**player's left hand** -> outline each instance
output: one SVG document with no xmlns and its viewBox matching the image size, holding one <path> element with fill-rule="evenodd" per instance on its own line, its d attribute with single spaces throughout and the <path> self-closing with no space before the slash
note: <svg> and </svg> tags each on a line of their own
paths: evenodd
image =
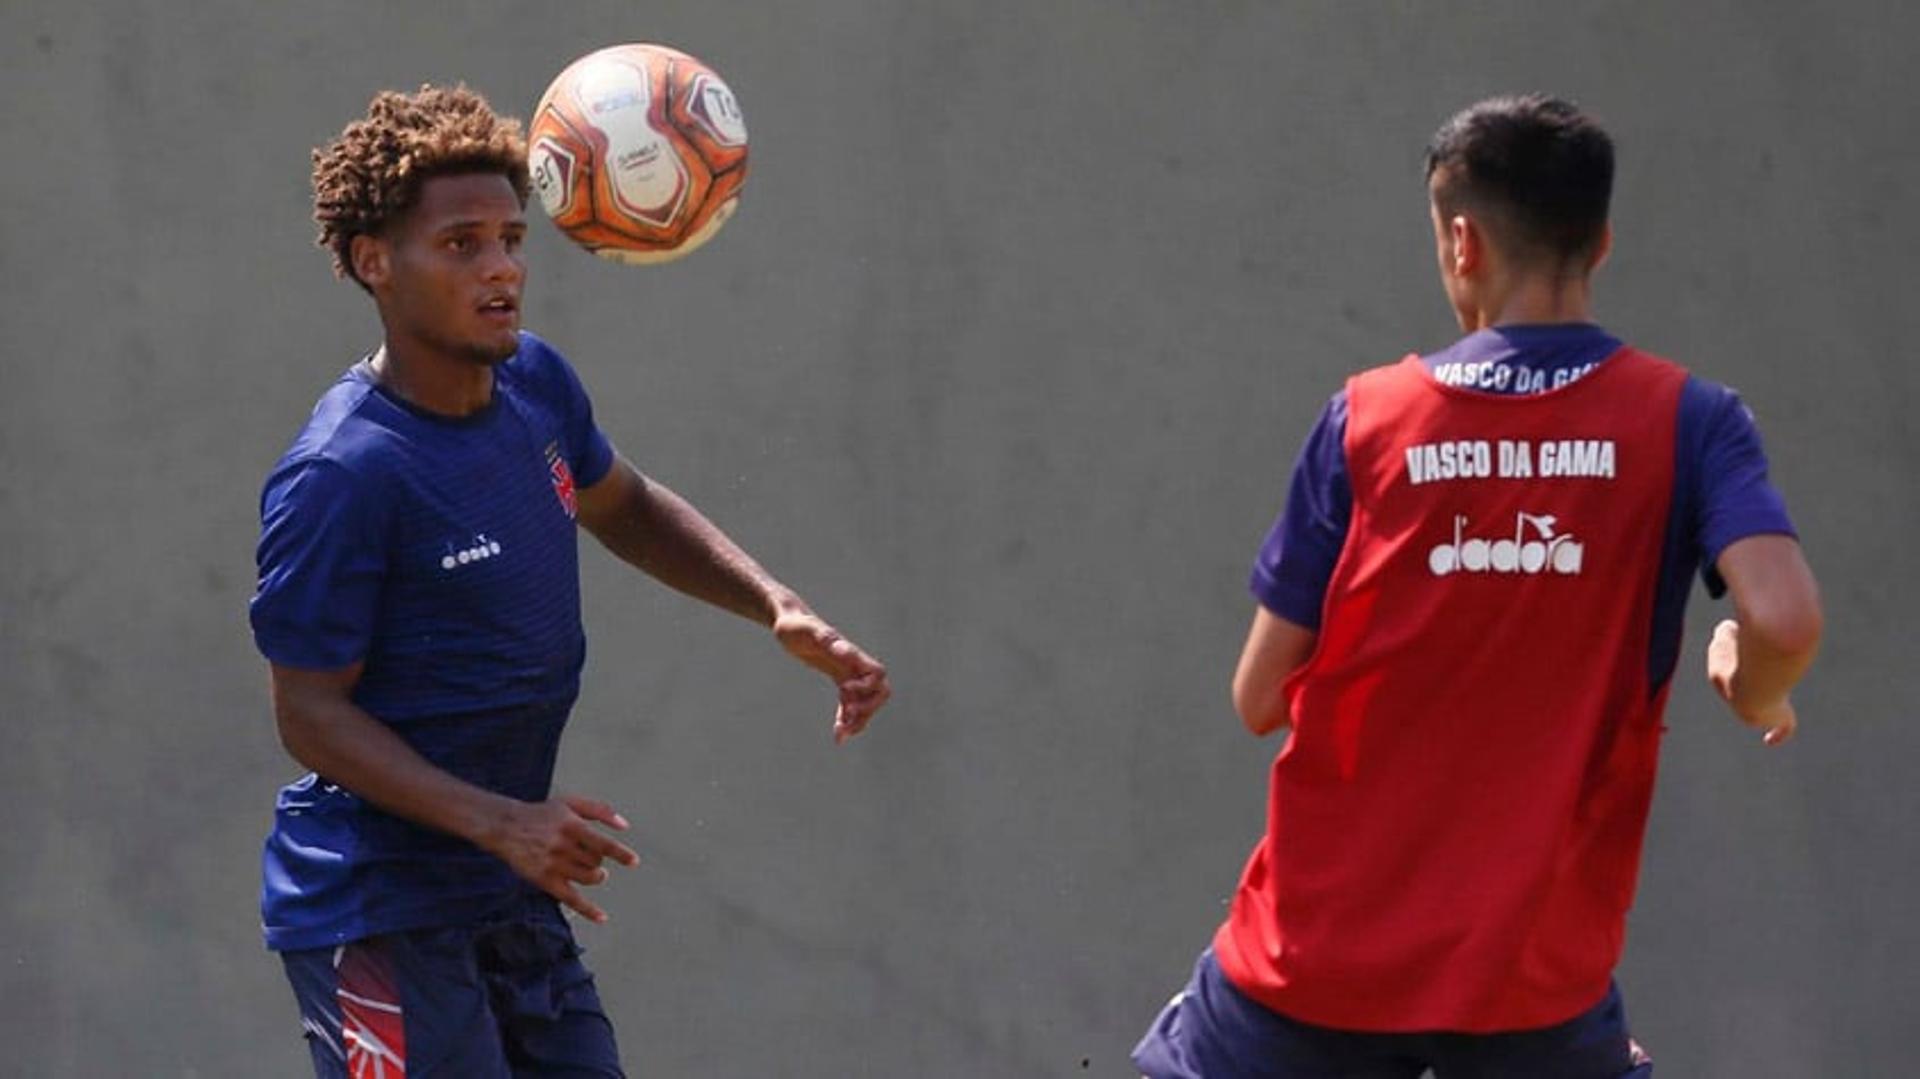
<svg viewBox="0 0 1920 1079">
<path fill-rule="evenodd" d="M 1708 680 L 1718 695 L 1732 707 L 1735 701 L 1734 681 L 1739 669 L 1740 624 L 1733 619 L 1724 619 L 1717 624 L 1708 646 L 1706 667 Z M 1769 746 L 1779 746 L 1791 739 L 1797 731 L 1797 713 L 1789 698 L 1783 697 L 1762 707 L 1735 711 L 1742 721 L 1765 732 L 1762 741 Z"/>
<path fill-rule="evenodd" d="M 833 732 L 837 745 L 862 732 L 875 713 L 890 698 L 891 690 L 885 666 L 808 609 L 782 611 L 772 628 L 782 646 L 791 655 L 835 681 L 839 696 Z"/>
</svg>

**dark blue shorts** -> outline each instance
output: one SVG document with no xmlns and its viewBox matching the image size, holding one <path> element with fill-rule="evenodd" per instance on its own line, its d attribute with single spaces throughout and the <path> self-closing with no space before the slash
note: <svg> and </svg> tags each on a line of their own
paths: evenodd
<svg viewBox="0 0 1920 1079">
<path fill-rule="evenodd" d="M 530 897 L 477 924 L 379 935 L 334 948 L 283 952 L 282 957 L 299 1005 L 316 1076 L 320 1079 L 394 1079 L 399 1076 L 480 1079 L 561 1076 L 598 1079 L 622 1076 L 613 1032 L 565 919 L 553 900 Z"/>
<path fill-rule="evenodd" d="M 1287 1018 L 1244 996 L 1226 980 L 1209 949 L 1202 953 L 1188 987 L 1171 1001 L 1133 1052 L 1133 1063 L 1150 1079 L 1417 1079 L 1431 1069 L 1436 1079 L 1645 1079 L 1653 1074 L 1651 1061 L 1630 1038 L 1617 986 L 1596 1007 L 1565 1023 L 1542 1029 L 1490 1034 L 1353 1032 L 1314 1026 Z"/>
</svg>

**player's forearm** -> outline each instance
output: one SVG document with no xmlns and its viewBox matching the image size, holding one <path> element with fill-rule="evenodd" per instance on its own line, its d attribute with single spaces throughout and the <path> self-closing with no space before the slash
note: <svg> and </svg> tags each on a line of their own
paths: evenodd
<svg viewBox="0 0 1920 1079">
<path fill-rule="evenodd" d="M 784 610 L 806 608 L 800 598 L 773 577 L 696 508 L 667 487 L 640 476 L 639 481 L 622 512 L 596 535 L 611 551 L 669 587 L 767 626 Z"/>
<path fill-rule="evenodd" d="M 1824 619 L 1818 588 L 1797 542 L 1787 536 L 1761 535 L 1739 540 L 1724 551 L 1716 563 L 1732 594 L 1738 627 L 1737 661 L 1728 684 L 1728 702 L 1737 715 L 1748 722 L 1765 723 L 1767 713 L 1782 703 L 1813 661 L 1823 633 Z"/>
<path fill-rule="evenodd" d="M 1232 680 L 1231 691 L 1234 707 L 1247 729 L 1259 737 L 1287 727 L 1290 721 L 1290 704 L 1285 692 L 1286 680 L 1311 656 L 1317 636 L 1316 631 L 1275 614 L 1262 606 L 1258 606 Z"/>
<path fill-rule="evenodd" d="M 1233 705 L 1245 728 L 1255 736 L 1264 736 L 1287 726 L 1290 717 L 1287 699 L 1281 689 L 1281 683 L 1269 682 L 1257 682 L 1248 676 L 1244 668 L 1236 671 L 1231 687 Z"/>
<path fill-rule="evenodd" d="M 513 800 L 461 780 L 424 759 L 394 731 L 346 699 L 277 694 L 275 703 L 281 740 L 288 751 L 301 764 L 379 808 L 424 827 L 458 836 L 485 848 L 517 805 Z"/>
</svg>

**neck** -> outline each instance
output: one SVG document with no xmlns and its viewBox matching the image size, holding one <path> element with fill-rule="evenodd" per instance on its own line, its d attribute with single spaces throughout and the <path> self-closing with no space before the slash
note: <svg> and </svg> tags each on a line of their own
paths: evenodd
<svg viewBox="0 0 1920 1079">
<path fill-rule="evenodd" d="M 434 350 L 407 347 L 406 343 L 388 339 L 373 358 L 371 365 L 375 379 L 380 385 L 409 403 L 428 412 L 453 417 L 469 416 L 487 407 L 491 403 L 494 373 L 491 365 L 450 356 Z"/>
<path fill-rule="evenodd" d="M 1591 322 L 1591 278 L 1585 275 L 1565 277 L 1545 274 L 1525 274 L 1490 283 L 1490 287 L 1457 310 L 1463 329 L 1471 332 L 1497 325 L 1573 323 Z"/>
</svg>

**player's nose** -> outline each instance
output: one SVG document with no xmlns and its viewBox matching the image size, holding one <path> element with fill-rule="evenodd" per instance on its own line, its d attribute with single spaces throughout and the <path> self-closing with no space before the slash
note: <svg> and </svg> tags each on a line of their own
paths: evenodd
<svg viewBox="0 0 1920 1079">
<path fill-rule="evenodd" d="M 490 247 L 482 268 L 485 279 L 491 283 L 517 283 L 523 279 L 525 274 L 525 265 L 518 252 L 503 244 L 497 244 Z"/>
</svg>

